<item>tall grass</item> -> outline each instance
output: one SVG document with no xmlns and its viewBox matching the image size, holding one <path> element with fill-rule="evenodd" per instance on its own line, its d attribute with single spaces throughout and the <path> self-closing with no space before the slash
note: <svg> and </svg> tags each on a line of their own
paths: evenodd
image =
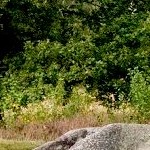
<svg viewBox="0 0 150 150">
<path fill-rule="evenodd" d="M 52 140 L 68 131 L 69 130 L 77 128 L 100 126 L 110 123 L 121 122 L 137 122 L 134 118 L 135 112 L 129 105 L 125 104 L 121 106 L 119 110 L 111 110 L 101 105 L 101 102 L 96 99 L 93 95 L 86 92 L 86 89 L 81 86 L 74 87 L 72 94 L 70 98 L 66 99 L 67 101 L 66 105 L 62 105 L 63 97 L 63 91 L 61 91 L 61 83 L 53 92 L 54 95 L 51 96 L 51 99 L 45 99 L 41 102 L 33 103 L 28 104 L 27 107 L 21 107 L 16 113 L 12 110 L 8 110 L 4 112 L 4 127 L 1 127 L 0 132 L 0 138 L 7 139 L 30 140 L 43 140 L 45 141 Z M 54 93 L 58 93 L 55 95 Z"/>
</svg>

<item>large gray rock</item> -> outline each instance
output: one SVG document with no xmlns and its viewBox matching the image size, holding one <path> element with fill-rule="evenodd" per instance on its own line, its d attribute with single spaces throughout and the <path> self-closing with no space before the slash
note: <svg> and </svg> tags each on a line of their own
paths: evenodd
<svg viewBox="0 0 150 150">
<path fill-rule="evenodd" d="M 136 124 L 126 124 L 118 123 L 116 124 L 112 124 L 102 127 L 84 128 L 70 131 L 58 138 L 54 141 L 49 142 L 33 150 L 150 150 L 150 125 Z"/>
</svg>

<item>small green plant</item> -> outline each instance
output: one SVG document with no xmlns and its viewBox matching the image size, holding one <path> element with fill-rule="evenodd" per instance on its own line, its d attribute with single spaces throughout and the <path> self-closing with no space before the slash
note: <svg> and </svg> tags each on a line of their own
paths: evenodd
<svg viewBox="0 0 150 150">
<path fill-rule="evenodd" d="M 64 107 L 62 116 L 63 115 L 65 117 L 73 117 L 74 115 L 83 114 L 86 112 L 88 112 L 89 107 L 93 100 L 91 96 L 89 96 L 91 95 L 87 93 L 85 88 L 82 86 L 76 86 L 75 88 L 74 86 L 70 99 L 69 97 L 68 102 Z"/>
<path fill-rule="evenodd" d="M 137 69 L 135 69 L 132 73 L 131 79 L 131 83 L 130 88 L 131 88 L 130 95 L 130 99 L 131 105 L 135 107 L 138 110 L 139 114 L 138 119 L 142 120 L 140 121 L 150 119 L 150 85 L 149 80 L 150 82 L 148 74 L 146 74 L 143 72 L 141 72 Z"/>
</svg>

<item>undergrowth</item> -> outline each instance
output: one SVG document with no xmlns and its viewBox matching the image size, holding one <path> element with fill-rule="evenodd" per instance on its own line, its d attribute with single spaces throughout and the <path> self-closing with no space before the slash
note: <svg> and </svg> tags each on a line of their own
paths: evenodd
<svg viewBox="0 0 150 150">
<path fill-rule="evenodd" d="M 68 102 L 64 106 L 61 101 L 62 97 L 61 93 L 63 94 L 59 85 L 55 90 L 60 94 L 51 97 L 51 99 L 45 99 L 41 102 L 33 103 L 28 104 L 27 107 L 20 107 L 16 106 L 16 110 L 11 109 L 4 112 L 4 120 L 3 126 L 0 130 L 0 138 L 8 139 L 29 140 L 52 140 L 61 135 L 69 130 L 77 128 L 89 127 L 100 126 L 105 125 L 111 123 L 117 123 L 124 122 L 128 123 L 133 122 L 139 122 L 136 118 L 136 111 L 128 104 L 122 104 L 119 109 L 109 109 L 101 105 L 101 102 L 97 100 L 94 94 L 90 94 L 86 92 L 85 88 L 78 86 L 74 87 L 71 97 L 65 100 Z"/>
</svg>

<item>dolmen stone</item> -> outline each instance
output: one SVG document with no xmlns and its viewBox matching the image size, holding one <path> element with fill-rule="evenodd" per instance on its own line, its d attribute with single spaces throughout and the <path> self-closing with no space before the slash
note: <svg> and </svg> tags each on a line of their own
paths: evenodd
<svg viewBox="0 0 150 150">
<path fill-rule="evenodd" d="M 142 124 L 132 124 L 114 123 L 116 124 L 111 124 L 101 127 L 82 128 L 80 129 L 72 130 L 66 133 L 55 140 L 53 141 L 48 142 L 34 149 L 35 150 L 150 150 L 150 125 Z"/>
</svg>

